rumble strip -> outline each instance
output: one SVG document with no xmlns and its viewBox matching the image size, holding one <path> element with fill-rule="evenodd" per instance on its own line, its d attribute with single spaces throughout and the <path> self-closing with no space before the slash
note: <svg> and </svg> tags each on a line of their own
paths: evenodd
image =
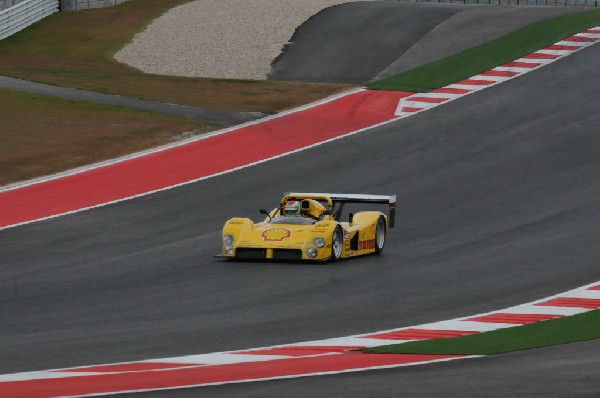
<svg viewBox="0 0 600 398">
<path fill-rule="evenodd" d="M 600 308 L 600 281 L 551 297 L 502 310 L 457 319 L 359 335 L 253 349 L 146 360 L 142 361 L 0 375 L 0 395 L 4 398 L 39 398 L 97 396 L 121 393 L 186 388 L 213 385 L 331 374 L 425 364 L 475 356 L 401 354 L 369 354 L 352 351 L 357 349 L 412 341 L 474 334 L 578 314 Z"/>
<path fill-rule="evenodd" d="M 582 32 L 528 55 L 479 74 L 470 78 L 432 91 L 428 93 L 417 94 L 401 99 L 395 113 L 398 117 L 406 117 L 438 106 L 442 104 L 506 81 L 530 72 L 540 67 L 556 61 L 595 43 L 600 37 L 600 25 L 591 29 Z"/>
</svg>

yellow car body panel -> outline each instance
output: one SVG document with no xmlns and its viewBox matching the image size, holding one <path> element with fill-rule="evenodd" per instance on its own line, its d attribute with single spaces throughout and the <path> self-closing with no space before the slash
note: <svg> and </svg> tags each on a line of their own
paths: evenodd
<svg viewBox="0 0 600 398">
<path fill-rule="evenodd" d="M 338 222 L 330 211 L 323 214 L 316 220 L 314 216 L 302 218 L 297 217 L 287 218 L 283 216 L 283 207 L 288 200 L 302 200 L 307 214 L 313 211 L 312 200 L 322 202 L 325 208 L 332 210 L 335 202 L 325 194 L 288 194 L 283 197 L 279 206 L 271 211 L 262 222 L 255 223 L 247 218 L 231 218 L 225 224 L 222 231 L 223 242 L 220 257 L 233 259 L 286 260 L 326 261 L 332 259 L 334 242 L 334 232 L 340 228 L 342 244 L 341 253 L 336 259 L 352 257 L 377 252 L 377 223 L 383 218 L 384 229 L 388 229 L 388 217 L 380 211 L 359 211 L 353 217 L 352 222 Z M 226 238 L 233 240 L 229 245 L 225 243 Z"/>
</svg>

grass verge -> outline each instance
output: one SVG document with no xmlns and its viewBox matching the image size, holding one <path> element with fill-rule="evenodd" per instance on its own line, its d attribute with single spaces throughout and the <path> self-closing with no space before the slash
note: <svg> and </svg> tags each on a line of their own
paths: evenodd
<svg viewBox="0 0 600 398">
<path fill-rule="evenodd" d="M 436 339 L 383 346 L 364 350 L 370 353 L 389 353 L 398 354 L 402 353 L 419 354 L 425 354 L 490 355 L 575 342 L 600 338 L 600 310 L 595 310 L 582 314 L 533 323 L 526 325 L 460 337 Z"/>
<path fill-rule="evenodd" d="M 0 185 L 50 174 L 96 162 L 117 157 L 172 142 L 187 135 L 199 134 L 214 130 L 220 126 L 190 120 L 128 109 L 4 90 L 0 90 L 0 118 L 2 125 L 0 132 Z"/>
<path fill-rule="evenodd" d="M 191 0 L 130 0 L 118 6 L 84 11 L 57 13 L 0 42 L 0 75 L 8 76 L 66 87 L 71 87 L 144 99 L 234 111 L 274 112 L 308 103 L 347 89 L 352 86 L 331 84 L 320 84 L 176 77 L 145 74 L 138 70 L 119 63 L 113 59 L 114 53 L 133 38 L 136 33 L 142 30 L 154 19 L 171 8 L 186 3 Z"/>
<path fill-rule="evenodd" d="M 536 51 L 572 35 L 600 24 L 600 10 L 592 10 L 584 12 L 562 16 L 539 22 L 479 46 L 470 49 L 455 55 L 370 84 L 367 88 L 385 90 L 399 90 L 417 92 L 427 92 L 463 80 L 500 65 L 509 62 Z"/>
</svg>

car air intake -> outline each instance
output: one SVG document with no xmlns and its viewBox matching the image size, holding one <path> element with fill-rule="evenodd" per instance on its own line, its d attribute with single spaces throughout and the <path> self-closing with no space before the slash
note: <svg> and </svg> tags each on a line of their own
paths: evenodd
<svg viewBox="0 0 600 398">
<path fill-rule="evenodd" d="M 273 252 L 273 259 L 280 260 L 301 260 L 302 258 L 302 251 L 298 249 L 275 249 Z"/>
<path fill-rule="evenodd" d="M 238 248 L 236 251 L 236 256 L 237 258 L 248 259 L 264 259 L 266 256 L 266 249 L 254 248 Z"/>
</svg>

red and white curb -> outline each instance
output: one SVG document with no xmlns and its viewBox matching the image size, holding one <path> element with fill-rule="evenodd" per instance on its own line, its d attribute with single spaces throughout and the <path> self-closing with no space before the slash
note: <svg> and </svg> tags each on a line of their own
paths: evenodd
<svg viewBox="0 0 600 398">
<path fill-rule="evenodd" d="M 564 39 L 552 45 L 513 61 L 499 66 L 472 77 L 426 93 L 415 94 L 400 100 L 395 115 L 405 117 L 433 108 L 464 96 L 515 78 L 556 61 L 593 44 L 600 39 L 600 25 Z"/>
<path fill-rule="evenodd" d="M 452 337 L 479 333 L 574 315 L 600 308 L 600 281 L 592 284 L 544 299 L 502 310 L 455 319 L 358 335 L 243 350 L 203 354 L 120 363 L 0 375 L 0 395 L 4 398 L 39 398 L 97 396 L 124 393 L 183 388 L 341 373 L 416 365 L 465 358 L 473 358 L 477 356 L 449 355 L 390 354 L 370 354 L 353 351 L 357 349 L 421 340 Z"/>
</svg>

